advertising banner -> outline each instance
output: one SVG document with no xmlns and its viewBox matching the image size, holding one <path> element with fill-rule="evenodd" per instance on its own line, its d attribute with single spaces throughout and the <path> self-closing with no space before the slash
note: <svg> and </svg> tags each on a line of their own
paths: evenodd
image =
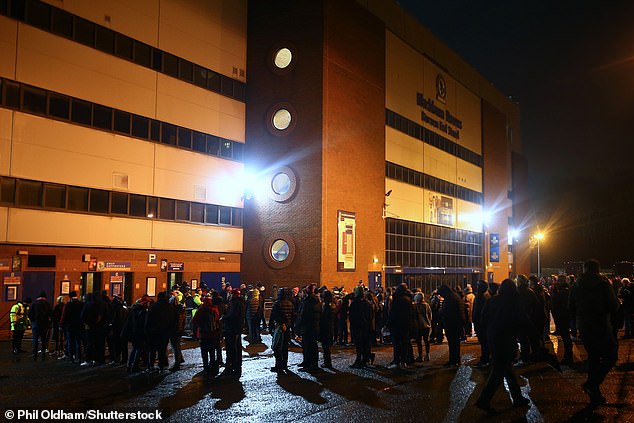
<svg viewBox="0 0 634 423">
<path fill-rule="evenodd" d="M 489 245 L 490 249 L 489 254 L 489 261 L 492 263 L 500 263 L 500 247 L 499 240 L 500 238 L 498 233 L 489 233 Z"/>
<path fill-rule="evenodd" d="M 337 271 L 354 271 L 356 267 L 356 215 L 355 213 L 338 210 L 338 221 L 337 232 L 338 236 L 337 253 Z"/>
</svg>

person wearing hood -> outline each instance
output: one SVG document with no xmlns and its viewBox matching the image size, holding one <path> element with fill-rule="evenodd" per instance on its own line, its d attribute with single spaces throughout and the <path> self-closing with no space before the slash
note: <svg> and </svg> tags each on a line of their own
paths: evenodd
<svg viewBox="0 0 634 423">
<path fill-rule="evenodd" d="M 226 311 L 222 318 L 222 329 L 225 337 L 226 359 L 226 365 L 222 375 L 225 376 L 240 377 L 242 366 L 242 343 L 241 341 L 242 327 L 246 314 L 246 304 L 241 289 L 233 289 L 231 295 Z"/>
<path fill-rule="evenodd" d="M 552 312 L 555 324 L 556 332 L 562 339 L 564 347 L 564 357 L 560 364 L 573 365 L 573 345 L 570 330 L 570 322 L 571 316 L 569 306 L 569 297 L 570 291 L 566 275 L 560 275 L 556 282 L 551 296 L 552 308 Z"/>
<path fill-rule="evenodd" d="M 170 336 L 175 332 L 175 318 L 173 310 L 169 303 L 167 292 L 163 291 L 157 295 L 157 301 L 150 306 L 146 316 L 145 329 L 146 335 L 148 339 L 149 352 L 148 361 L 148 371 L 155 371 L 154 364 L 158 354 L 158 361 L 159 371 L 163 372 L 168 366 L 167 346 L 169 342 Z"/>
<path fill-rule="evenodd" d="M 316 285 L 313 283 L 306 287 L 307 296 L 302 302 L 300 322 L 301 322 L 301 327 L 303 354 L 303 361 L 300 370 L 309 371 L 313 371 L 318 369 L 318 347 L 317 342 L 320 330 L 321 304 L 316 294 Z"/>
<path fill-rule="evenodd" d="M 514 407 L 520 407 L 528 404 L 529 400 L 523 397 L 513 369 L 513 360 L 517 352 L 517 338 L 520 326 L 528 324 L 528 319 L 519 306 L 519 296 L 517 288 L 512 280 L 506 278 L 501 284 L 498 295 L 490 299 L 485 306 L 481 318 L 485 322 L 489 346 L 492 358 L 492 367 L 486 385 L 476 403 L 477 407 L 490 413 L 494 412 L 490 403 L 496 391 L 504 380 L 507 383 Z"/>
<path fill-rule="evenodd" d="M 438 288 L 438 293 L 443 299 L 443 303 L 441 311 L 441 316 L 449 349 L 449 361 L 444 365 L 449 366 L 460 366 L 460 339 L 464 332 L 465 312 L 464 303 L 457 293 L 448 286 L 444 284 Z"/>
<path fill-rule="evenodd" d="M 219 365 L 216 354 L 216 349 L 220 344 L 221 332 L 220 321 L 220 310 L 218 306 L 214 305 L 211 297 L 204 297 L 202 305 L 192 319 L 192 329 L 200 343 L 200 350 L 203 366 L 203 371 L 213 377 L 217 375 L 219 371 Z"/>
<path fill-rule="evenodd" d="M 356 361 L 349 367 L 356 368 L 361 368 L 366 367 L 369 362 L 373 361 L 373 355 L 370 350 L 370 343 L 371 307 L 369 303 L 365 298 L 364 293 L 364 289 L 361 285 L 354 288 L 354 297 L 350 305 L 349 309 L 350 329 L 352 333 L 352 338 L 356 348 Z"/>
<path fill-rule="evenodd" d="M 330 346 L 332 345 L 335 332 L 336 318 L 336 309 L 333 303 L 333 297 L 331 291 L 325 290 L 322 295 L 323 297 L 323 302 L 320 320 L 320 328 L 319 339 L 322 345 L 324 362 L 323 367 L 331 369 L 332 367 Z"/>
<path fill-rule="evenodd" d="M 139 363 L 140 358 L 146 347 L 146 340 L 145 323 L 148 309 L 153 300 L 147 295 L 143 295 L 140 299 L 135 302 L 127 316 L 126 321 L 122 329 L 122 338 L 129 340 L 132 344 L 132 349 L 127 362 L 127 374 L 140 372 Z M 123 348 L 127 350 L 127 341 Z"/>
<path fill-rule="evenodd" d="M 402 283 L 396 289 L 389 314 L 387 324 L 393 340 L 393 362 L 388 368 L 405 368 L 409 363 L 409 359 L 408 354 L 410 346 L 411 323 L 413 318 L 413 310 L 412 299 L 408 291 L 406 283 Z"/>
<path fill-rule="evenodd" d="M 423 292 L 417 292 L 414 296 L 413 338 L 415 339 L 418 353 L 417 362 L 428 361 L 430 360 L 430 343 L 429 339 L 431 328 L 431 322 L 432 316 L 430 305 L 425 300 Z M 422 345 L 421 338 L 425 345 L 425 357 L 422 356 Z"/>
<path fill-rule="evenodd" d="M 476 286 L 477 290 L 473 306 L 473 312 L 472 317 L 475 331 L 480 345 L 481 353 L 479 362 L 476 365 L 476 367 L 485 367 L 489 365 L 490 361 L 490 356 L 487 338 L 487 331 L 482 318 L 482 312 L 488 302 L 491 298 L 491 295 L 489 291 L 489 284 L 483 280 L 479 280 Z"/>
<path fill-rule="evenodd" d="M 611 368 L 615 365 L 618 358 L 618 345 L 612 327 L 612 318 L 618 311 L 619 303 L 611 286 L 600 274 L 600 263 L 595 260 L 590 260 L 584 263 L 584 272 L 571 290 L 569 300 L 570 312 L 576 319 L 576 323 L 588 356 L 588 376 L 582 387 L 590 399 L 590 404 L 594 406 L 607 403 L 605 397 L 601 394 L 600 386 Z"/>
</svg>

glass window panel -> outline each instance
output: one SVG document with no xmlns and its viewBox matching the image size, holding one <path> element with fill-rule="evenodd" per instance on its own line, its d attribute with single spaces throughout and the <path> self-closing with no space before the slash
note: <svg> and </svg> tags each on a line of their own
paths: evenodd
<svg viewBox="0 0 634 423">
<path fill-rule="evenodd" d="M 175 125 L 168 124 L 163 122 L 161 126 L 162 127 L 161 134 L 161 142 L 167 144 L 176 145 L 176 137 L 177 129 Z"/>
<path fill-rule="evenodd" d="M 282 48 L 277 51 L 274 57 L 274 63 L 277 68 L 283 69 L 287 67 L 291 64 L 292 60 L 292 53 L 290 49 L 286 48 Z"/>
<path fill-rule="evenodd" d="M 77 42 L 93 47 L 94 45 L 94 39 L 95 25 L 91 22 L 76 16 L 74 18 L 74 38 Z"/>
<path fill-rule="evenodd" d="M 150 218 L 156 218 L 158 214 L 158 199 L 155 197 L 148 197 L 147 200 L 147 217 Z"/>
<path fill-rule="evenodd" d="M 125 35 L 120 34 L 116 34 L 115 40 L 116 44 L 116 54 L 119 56 L 132 61 L 133 55 L 133 40 Z"/>
<path fill-rule="evenodd" d="M 211 135 L 207 135 L 206 137 L 207 143 L 207 154 L 218 156 L 219 154 L 219 150 L 220 140 L 216 137 Z"/>
<path fill-rule="evenodd" d="M 270 252 L 273 259 L 278 262 L 284 262 L 288 257 L 290 252 L 290 248 L 287 242 L 283 240 L 279 239 L 273 242 L 271 246 L 271 250 Z"/>
<path fill-rule="evenodd" d="M 221 143 L 221 150 L 220 152 L 222 157 L 228 158 L 232 158 L 232 154 L 233 144 L 231 141 L 225 140 Z"/>
<path fill-rule="evenodd" d="M 88 189 L 79 187 L 68 187 L 67 191 L 68 199 L 68 209 L 75 211 L 88 211 Z"/>
<path fill-rule="evenodd" d="M 109 192 L 104 190 L 92 189 L 90 191 L 90 198 L 89 211 L 96 213 L 109 213 Z"/>
<path fill-rule="evenodd" d="M 112 130 L 112 110 L 111 108 L 98 105 L 94 105 L 93 112 L 93 126 L 103 129 L 108 130 Z"/>
<path fill-rule="evenodd" d="M 191 216 L 190 220 L 193 222 L 200 223 L 204 223 L 204 219 L 205 205 L 200 203 L 191 203 Z"/>
<path fill-rule="evenodd" d="M 80 100 L 74 99 L 72 101 L 71 116 L 71 120 L 74 122 L 87 125 L 90 125 L 92 120 L 92 107 L 91 103 Z"/>
<path fill-rule="evenodd" d="M 111 192 L 111 213 L 117 214 L 128 215 L 128 194 L 120 192 Z"/>
<path fill-rule="evenodd" d="M 142 66 L 150 68 L 151 63 L 151 48 L 146 44 L 136 41 L 134 41 L 133 50 L 134 48 L 134 62 Z"/>
<path fill-rule="evenodd" d="M 220 80 L 221 82 L 221 94 L 231 97 L 233 96 L 233 85 L 234 81 L 232 79 L 225 76 L 221 76 Z"/>
<path fill-rule="evenodd" d="M 159 218 L 167 220 L 175 220 L 175 200 L 171 199 L 159 198 Z"/>
<path fill-rule="evenodd" d="M 244 101 L 246 93 L 245 84 L 235 81 L 234 82 L 234 98 L 240 101 Z"/>
<path fill-rule="evenodd" d="M 147 217 L 146 202 L 146 197 L 142 195 L 131 194 L 129 199 L 130 203 L 130 215 L 138 217 Z"/>
<path fill-rule="evenodd" d="M 180 79 L 191 82 L 193 81 L 193 63 L 190 62 L 186 60 L 181 59 L 179 62 L 179 73 Z"/>
<path fill-rule="evenodd" d="M 178 131 L 178 145 L 181 147 L 190 148 L 191 150 L 192 142 L 192 131 L 186 128 L 179 127 L 177 133 Z"/>
<path fill-rule="evenodd" d="M 136 115 L 132 115 L 132 135 L 139 138 L 147 139 L 149 135 L 149 119 L 141 116 Z"/>
<path fill-rule="evenodd" d="M 62 119 L 68 119 L 70 112 L 70 98 L 66 96 L 58 94 L 53 93 L 49 93 L 49 115 Z"/>
<path fill-rule="evenodd" d="M 43 29 L 47 31 L 50 29 L 50 23 L 51 9 L 49 5 L 42 2 L 37 2 L 31 1 L 27 3 L 28 6 L 27 11 L 26 22 L 36 27 Z"/>
<path fill-rule="evenodd" d="M 219 218 L 219 206 L 215 205 L 206 205 L 205 222 L 205 223 L 212 224 L 218 224 Z"/>
<path fill-rule="evenodd" d="M 243 159 L 243 154 L 244 144 L 238 142 L 234 142 L 233 145 L 233 159 L 238 161 L 242 161 Z"/>
<path fill-rule="evenodd" d="M 212 71 L 208 71 L 207 80 L 207 88 L 215 92 L 220 92 L 220 75 Z"/>
<path fill-rule="evenodd" d="M 234 226 L 241 227 L 242 225 L 242 219 L 243 213 L 242 209 L 235 208 L 233 209 L 232 210 L 232 225 Z"/>
<path fill-rule="evenodd" d="M 173 77 L 178 78 L 179 65 L 178 64 L 178 58 L 171 54 L 167 53 L 163 53 L 163 72 L 168 75 Z"/>
<path fill-rule="evenodd" d="M 114 113 L 114 130 L 126 134 L 130 135 L 130 114 L 126 112 L 115 110 Z"/>
<path fill-rule="evenodd" d="M 0 177 L 0 202 L 5 203 L 13 204 L 15 200 L 15 179 L 4 177 Z"/>
<path fill-rule="evenodd" d="M 194 84 L 201 87 L 206 88 L 207 82 L 207 69 L 201 67 L 197 65 L 193 65 L 193 78 Z"/>
<path fill-rule="evenodd" d="M 114 54 L 114 43 L 115 35 L 113 31 L 109 29 L 100 26 L 96 26 L 95 29 L 95 46 L 97 49 L 109 54 Z"/>
<path fill-rule="evenodd" d="M 69 13 L 60 9 L 53 9 L 52 30 L 55 33 L 72 39 L 73 29 L 73 16 Z"/>
<path fill-rule="evenodd" d="M 42 183 L 35 181 L 18 180 L 16 186 L 16 205 L 35 207 L 40 207 L 42 203 Z"/>
<path fill-rule="evenodd" d="M 160 122 L 155 120 L 151 120 L 150 123 L 150 139 L 153 141 L 160 141 L 161 128 L 161 124 Z"/>
<path fill-rule="evenodd" d="M 66 207 L 66 186 L 62 185 L 50 184 L 44 184 L 44 207 L 49 208 L 55 208 L 62 209 Z"/>
<path fill-rule="evenodd" d="M 160 50 L 156 49 L 152 49 L 152 68 L 157 71 L 161 72 L 162 68 L 163 54 Z"/>
<path fill-rule="evenodd" d="M 206 147 L 205 134 L 195 131 L 193 133 L 193 150 L 205 153 L 206 151 Z"/>
<path fill-rule="evenodd" d="M 44 90 L 33 87 L 27 86 L 23 86 L 23 109 L 35 113 L 42 114 L 46 114 L 46 93 Z"/>
<path fill-rule="evenodd" d="M 187 201 L 177 201 L 176 204 L 176 219 L 179 220 L 189 221 L 190 219 L 190 203 Z"/>
<path fill-rule="evenodd" d="M 4 104 L 9 107 L 20 108 L 20 85 L 9 81 L 4 81 L 5 89 L 5 97 Z"/>
</svg>

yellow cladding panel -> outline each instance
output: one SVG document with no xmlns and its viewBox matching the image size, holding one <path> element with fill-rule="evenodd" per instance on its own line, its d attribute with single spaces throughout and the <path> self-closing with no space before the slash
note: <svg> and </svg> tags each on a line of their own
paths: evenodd
<svg viewBox="0 0 634 423">
<path fill-rule="evenodd" d="M 423 161 L 423 149 L 424 143 L 392 128 L 386 126 L 386 160 L 420 172 L 424 172 Z"/>
<path fill-rule="evenodd" d="M 245 0 L 223 0 L 219 1 L 197 0 L 163 0 L 161 4 L 161 11 L 160 16 L 161 22 L 159 47 L 165 50 L 230 77 L 239 78 L 239 74 L 233 74 L 233 68 L 246 70 L 246 59 L 247 9 Z"/>
<path fill-rule="evenodd" d="M 418 222 L 423 222 L 423 189 L 418 187 L 414 186 L 390 179 L 386 179 L 386 192 L 392 190 L 391 196 L 386 197 L 386 217 L 413 221 Z"/>
<path fill-rule="evenodd" d="M 11 166 L 11 143 L 13 120 L 13 116 L 14 112 L 6 109 L 0 109 L 0 174 L 5 175 L 9 175 Z"/>
<path fill-rule="evenodd" d="M 457 202 L 457 209 L 456 228 L 477 232 L 482 232 L 482 206 L 477 204 L 458 199 Z"/>
<path fill-rule="evenodd" d="M 52 34 L 47 33 L 24 24 L 20 24 L 18 57 L 16 74 L 19 81 L 145 116 L 154 118 L 155 104 L 156 72 Z"/>
<path fill-rule="evenodd" d="M 158 74 L 157 119 L 165 121 L 237 141 L 245 141 L 245 104 L 228 98 L 167 76 Z"/>
<path fill-rule="evenodd" d="M 459 144 L 476 153 L 482 154 L 482 142 L 481 117 L 482 113 L 481 108 L 481 99 L 470 91 L 465 88 L 461 85 L 458 85 L 457 94 L 456 116 L 460 118 L 464 124 L 460 134 Z"/>
<path fill-rule="evenodd" d="M 156 152 L 156 172 L 155 195 L 162 197 L 190 200 L 235 207 L 242 207 L 243 201 L 242 197 L 243 193 L 243 163 L 203 155 L 166 146 L 157 145 Z M 204 187 L 206 192 L 206 201 L 194 197 L 195 186 Z"/>
<path fill-rule="evenodd" d="M 6 207 L 0 207 L 0 242 L 5 242 L 7 241 L 8 219 L 8 210 L 10 210 Z"/>
<path fill-rule="evenodd" d="M 180 250 L 232 252 L 241 253 L 243 246 L 242 242 L 243 236 L 243 230 L 240 228 L 235 228 L 212 226 L 203 226 L 180 224 L 176 223 L 155 221 L 153 228 L 153 239 L 152 248 L 169 250 L 173 249 Z"/>
<path fill-rule="evenodd" d="M 394 111 L 418 123 L 421 123 L 421 109 L 416 102 L 416 95 L 423 90 L 423 57 L 413 49 L 403 42 L 390 32 L 386 30 L 386 108 Z"/>
<path fill-rule="evenodd" d="M 15 79 L 16 42 L 17 38 L 17 21 L 12 20 L 4 16 L 0 16 L 0 76 Z"/>
<path fill-rule="evenodd" d="M 156 144 L 35 116 L 16 112 L 15 117 L 12 165 L 12 175 L 25 178 L 106 189 L 112 189 L 113 179 L 112 172 L 123 173 L 129 176 L 129 190 L 136 193 L 152 195 L 153 186 L 152 175 L 154 148 Z"/>
<path fill-rule="evenodd" d="M 450 154 L 428 144 L 424 144 L 424 173 L 452 183 L 457 183 L 456 176 L 456 166 L 457 158 Z"/>
<path fill-rule="evenodd" d="M 122 33 L 150 45 L 156 46 L 158 31 L 159 0 L 92 0 L 88 1 L 82 0 L 44 0 L 52 5 L 118 32 Z"/>
<path fill-rule="evenodd" d="M 482 192 L 482 169 L 479 167 L 463 160 L 457 158 L 457 184 L 478 192 Z"/>
</svg>

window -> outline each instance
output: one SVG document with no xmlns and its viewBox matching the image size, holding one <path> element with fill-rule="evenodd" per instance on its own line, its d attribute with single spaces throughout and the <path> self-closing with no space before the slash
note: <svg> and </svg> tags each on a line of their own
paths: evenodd
<svg viewBox="0 0 634 423">
<path fill-rule="evenodd" d="M 192 145 L 192 131 L 186 128 L 179 127 L 177 133 L 178 131 L 178 146 L 183 147 L 191 149 Z"/>
<path fill-rule="evenodd" d="M 114 54 L 114 42 L 115 36 L 114 32 L 109 29 L 100 26 L 96 26 L 95 39 L 96 40 L 95 45 L 97 49 L 109 54 Z"/>
<path fill-rule="evenodd" d="M 232 79 L 225 76 L 221 76 L 220 79 L 221 86 L 220 93 L 226 96 L 232 97 L 233 95 L 233 86 L 234 82 Z"/>
<path fill-rule="evenodd" d="M 27 23 L 34 26 L 44 30 L 49 31 L 50 29 L 50 23 L 51 9 L 49 5 L 45 3 L 41 2 L 36 2 L 32 1 L 28 2 L 28 6 L 26 20 Z"/>
<path fill-rule="evenodd" d="M 116 214 L 128 215 L 128 194 L 120 192 L 111 192 L 111 213 Z"/>
<path fill-rule="evenodd" d="M 193 80 L 194 84 L 200 87 L 206 88 L 207 82 L 207 73 L 208 73 L 207 69 L 201 67 L 197 65 L 193 65 Z"/>
<path fill-rule="evenodd" d="M 88 188 L 72 187 L 69 186 L 67 190 L 68 200 L 68 209 L 75 211 L 88 211 Z"/>
<path fill-rule="evenodd" d="M 72 99 L 71 119 L 72 121 L 81 124 L 90 125 L 92 120 L 92 107 L 91 103 L 82 100 Z"/>
<path fill-rule="evenodd" d="M 243 213 L 242 209 L 240 209 L 234 208 L 232 212 L 232 226 L 237 226 L 241 227 L 242 225 L 242 219 Z"/>
<path fill-rule="evenodd" d="M 64 209 L 66 206 L 66 186 L 62 185 L 52 184 L 44 184 L 44 207 L 49 208 Z"/>
<path fill-rule="evenodd" d="M 131 194 L 129 199 L 130 203 L 130 215 L 138 217 L 147 217 L 146 204 L 146 197 L 141 195 Z"/>
<path fill-rule="evenodd" d="M 104 190 L 92 189 L 90 191 L 90 196 L 89 211 L 96 213 L 103 213 L 105 214 L 109 212 L 109 192 Z"/>
<path fill-rule="evenodd" d="M 284 69 L 288 67 L 291 63 L 293 58 L 291 50 L 287 48 L 280 48 L 275 54 L 274 59 L 274 63 L 276 67 L 280 69 Z"/>
<path fill-rule="evenodd" d="M 93 23 L 81 18 L 75 16 L 74 38 L 77 42 L 93 47 L 94 43 L 94 33 L 95 29 Z"/>
<path fill-rule="evenodd" d="M 206 135 L 207 145 L 207 154 L 218 156 L 219 154 L 219 138 L 211 135 Z"/>
<path fill-rule="evenodd" d="M 9 107 L 18 108 L 20 107 L 20 87 L 18 83 L 14 83 L 9 81 L 5 81 L 4 86 L 5 84 L 5 99 L 4 104 Z"/>
<path fill-rule="evenodd" d="M 179 62 L 179 73 L 180 79 L 190 82 L 193 82 L 193 63 L 181 59 Z"/>
<path fill-rule="evenodd" d="M 70 38 L 72 38 L 73 30 L 73 16 L 70 14 L 60 9 L 53 9 L 52 31 L 57 34 Z"/>
<path fill-rule="evenodd" d="M 291 186 L 291 180 L 289 176 L 285 173 L 277 173 L 272 179 L 271 186 L 274 192 L 279 195 L 284 195 L 290 190 Z"/>
<path fill-rule="evenodd" d="M 150 124 L 150 139 L 153 141 L 160 141 L 161 133 L 161 126 L 160 122 L 151 119 Z"/>
<path fill-rule="evenodd" d="M 278 239 L 273 242 L 271 246 L 270 252 L 271 256 L 274 260 L 278 262 L 282 262 L 286 260 L 289 256 L 290 250 L 288 243 L 282 239 Z"/>
<path fill-rule="evenodd" d="M 272 123 L 275 128 L 281 131 L 287 129 L 290 125 L 292 117 L 289 111 L 285 109 L 279 109 L 274 113 Z"/>
<path fill-rule="evenodd" d="M 23 109 L 30 112 L 40 114 L 46 114 L 46 93 L 44 90 L 32 87 L 27 86 L 23 86 Z"/>
<path fill-rule="evenodd" d="M 137 42 L 139 41 L 134 41 L 133 49 L 134 51 L 134 62 L 142 66 L 150 68 L 151 63 L 151 47 L 143 43 Z"/>
<path fill-rule="evenodd" d="M 128 135 L 130 134 L 130 114 L 122 111 L 114 110 L 114 130 Z M 146 127 L 147 130 L 147 124 Z"/>
<path fill-rule="evenodd" d="M 58 94 L 53 93 L 49 93 L 49 114 L 54 117 L 67 120 L 69 119 L 70 109 L 70 98 L 66 96 Z"/>
<path fill-rule="evenodd" d="M 133 40 L 130 38 L 121 34 L 116 34 L 115 40 L 116 42 L 116 46 L 115 50 L 117 55 L 126 59 L 131 60 L 133 59 Z"/>
<path fill-rule="evenodd" d="M 169 124 L 164 123 L 160 126 L 162 126 L 161 137 L 161 142 L 165 144 L 176 145 L 176 126 Z"/>
<path fill-rule="evenodd" d="M 223 157 L 227 158 L 231 158 L 232 156 L 232 151 L 233 143 L 229 141 L 223 141 L 221 144 L 221 148 L 220 155 Z"/>
<path fill-rule="evenodd" d="M 166 220 L 175 220 L 175 200 L 170 199 L 160 198 L 159 201 L 159 218 Z"/>
<path fill-rule="evenodd" d="M 219 223 L 225 225 L 231 225 L 231 208 L 227 207 L 220 207 L 220 216 Z"/>
<path fill-rule="evenodd" d="M 207 78 L 207 88 L 212 91 L 216 92 L 220 92 L 220 75 L 212 71 L 208 71 Z"/>
<path fill-rule="evenodd" d="M 218 224 L 219 220 L 219 206 L 215 205 L 206 205 L 205 219 L 205 223 L 212 224 Z"/>
<path fill-rule="evenodd" d="M 235 160 L 242 161 L 243 157 L 243 152 L 244 146 L 242 143 L 236 142 L 234 143 L 233 144 L 233 159 Z"/>
<path fill-rule="evenodd" d="M 177 201 L 176 204 L 176 219 L 178 220 L 189 221 L 190 219 L 190 203 L 186 201 Z"/>
<path fill-rule="evenodd" d="M 132 115 L 132 135 L 139 138 L 146 139 L 149 137 L 149 119 L 141 116 L 136 115 Z"/>
<path fill-rule="evenodd" d="M 191 222 L 200 223 L 204 223 L 204 219 L 205 205 L 200 203 L 191 203 L 191 219 L 190 217 Z"/>
<path fill-rule="evenodd" d="M 206 153 L 206 147 L 205 134 L 195 131 L 193 133 L 193 145 L 192 147 L 194 151 L 203 152 L 201 153 Z"/>
<path fill-rule="evenodd" d="M 160 50 L 156 49 L 152 49 L 152 69 L 161 72 L 163 68 L 162 66 L 163 60 L 163 54 Z"/>
<path fill-rule="evenodd" d="M 167 53 L 163 53 L 163 72 L 168 75 L 173 77 L 178 78 L 179 72 L 178 58 L 171 54 Z"/>
<path fill-rule="evenodd" d="M 16 187 L 16 203 L 17 205 L 33 207 L 40 207 L 42 203 L 42 183 L 35 181 L 18 180 Z"/>
<path fill-rule="evenodd" d="M 112 110 L 111 108 L 98 105 L 95 104 L 93 110 L 93 126 L 103 129 L 108 130 L 112 130 Z"/>
<path fill-rule="evenodd" d="M 158 216 L 158 199 L 155 197 L 148 197 L 147 200 L 147 217 L 150 218 L 157 218 Z"/>
<path fill-rule="evenodd" d="M 0 202 L 5 203 L 13 204 L 15 199 L 15 179 L 12 178 L 0 177 Z"/>
</svg>

